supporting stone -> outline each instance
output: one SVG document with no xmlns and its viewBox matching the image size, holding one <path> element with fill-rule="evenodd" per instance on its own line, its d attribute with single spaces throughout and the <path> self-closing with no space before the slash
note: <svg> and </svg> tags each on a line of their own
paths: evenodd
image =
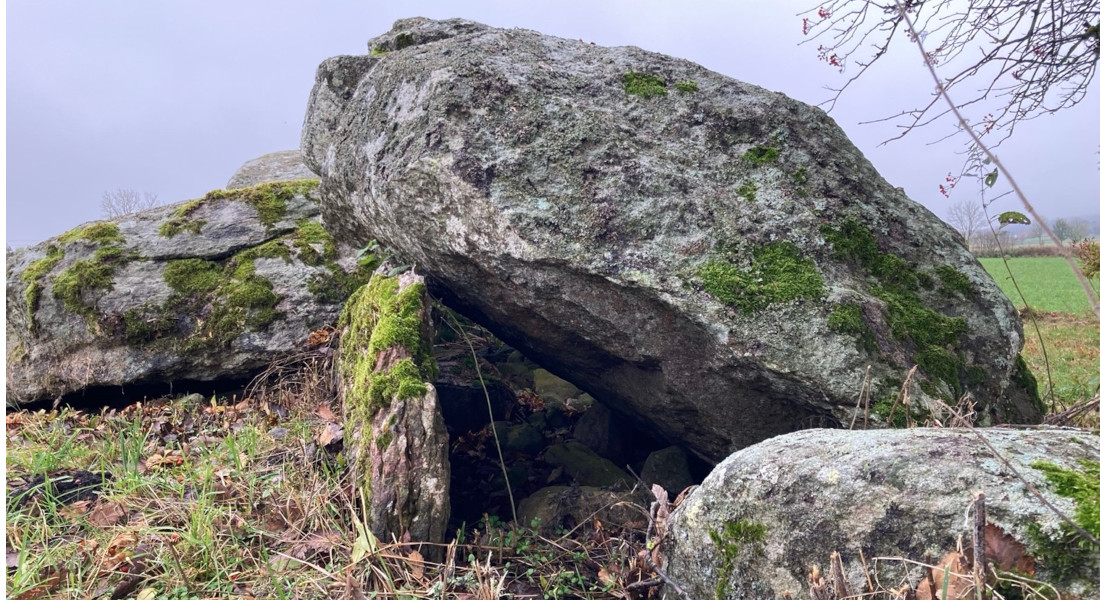
<svg viewBox="0 0 1100 600">
<path fill-rule="evenodd" d="M 409 271 L 398 276 L 385 276 L 379 271 L 349 299 L 339 323 L 341 339 L 338 377 L 345 421 L 345 450 L 354 481 L 366 506 L 367 525 L 381 541 L 403 540 L 442 543 L 450 512 L 449 496 L 450 474 L 447 436 L 433 381 L 438 370 L 431 353 L 431 330 L 428 299 L 422 278 Z M 431 559 L 435 549 L 421 550 Z"/>
</svg>

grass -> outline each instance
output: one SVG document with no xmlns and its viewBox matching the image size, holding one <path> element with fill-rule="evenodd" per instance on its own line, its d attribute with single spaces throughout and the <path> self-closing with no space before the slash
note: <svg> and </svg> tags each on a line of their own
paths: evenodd
<svg viewBox="0 0 1100 600">
<path fill-rule="evenodd" d="M 1064 259 L 1056 257 L 1022 257 L 1006 259 L 1020 291 L 1012 284 L 1002 259 L 979 259 L 1017 307 L 1023 311 L 1025 307 L 1020 290 L 1031 310 L 1025 312 L 1025 344 L 1022 354 L 1040 384 L 1040 392 L 1055 412 L 1088 400 L 1100 391 L 1100 325 L 1092 315 L 1085 295 Z M 1100 290 L 1100 285 L 1093 280 L 1094 288 Z"/>
<path fill-rule="evenodd" d="M 364 529 L 337 437 L 328 433 L 342 421 L 340 407 L 331 403 L 330 355 L 318 350 L 296 363 L 279 363 L 272 381 L 245 389 L 246 399 L 189 397 L 157 400 L 93 414 L 67 408 L 51 411 L 12 411 L 6 426 L 8 508 L 6 530 L 8 597 L 23 600 L 48 597 L 227 598 L 353 598 L 378 597 L 486 599 L 533 592 L 545 598 L 655 597 L 659 588 L 649 583 L 632 595 L 625 586 L 654 578 L 653 571 L 639 556 L 646 543 L 644 509 L 635 524 L 612 531 L 591 519 L 568 531 L 547 532 L 507 525 L 490 515 L 457 531 L 443 564 L 426 562 L 416 544 L 376 539 Z M 75 500 L 59 490 L 58 470 L 108 478 Z M 55 479 L 30 490 L 27 484 L 48 473 Z"/>
<path fill-rule="evenodd" d="M 1021 309 L 1024 305 L 1020 294 L 1021 290 L 1031 309 L 1043 312 L 1055 312 L 1079 315 L 1091 315 L 1085 294 L 1064 258 L 1056 257 L 1021 257 L 1007 259 L 1008 266 L 1015 277 L 1020 290 L 1016 290 L 1009 277 L 1004 260 L 997 258 L 985 258 L 979 259 L 984 267 L 994 278 L 1012 302 Z M 1092 280 L 1094 290 L 1100 295 L 1100 284 L 1096 280 Z"/>
</svg>

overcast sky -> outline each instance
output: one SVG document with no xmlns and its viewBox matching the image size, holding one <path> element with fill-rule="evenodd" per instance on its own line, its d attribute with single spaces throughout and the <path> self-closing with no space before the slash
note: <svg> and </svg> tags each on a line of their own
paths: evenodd
<svg viewBox="0 0 1100 600">
<path fill-rule="evenodd" d="M 71 0 L 11 0 L 7 3 L 7 243 L 16 247 L 34 243 L 101 216 L 100 199 L 104 191 L 125 188 L 155 193 L 166 203 L 195 198 L 223 185 L 243 162 L 269 152 L 298 147 L 301 126 L 316 66 L 328 56 L 365 53 L 368 39 L 389 30 L 395 19 L 413 16 L 467 18 L 500 27 L 520 27 L 609 46 L 633 45 L 697 62 L 713 70 L 815 104 L 830 97 L 824 86 L 842 84 L 845 77 L 817 60 L 814 44 L 802 45 L 800 12 L 813 2 L 765 0 L 473 1 L 388 1 Z M 950 123 L 880 148 L 878 144 L 895 133 L 894 124 L 858 125 L 912 106 L 927 98 L 932 86 L 916 52 L 901 46 L 890 60 L 852 86 L 831 114 L 889 181 L 943 216 L 950 203 L 965 198 L 964 190 L 945 200 L 936 189 L 948 173 L 960 171 L 959 143 L 927 144 L 950 131 Z M 1043 213 L 1058 216 L 1100 212 L 1098 157 L 1100 101 L 1096 89 L 1084 104 L 1063 114 L 1026 123 L 1000 152 Z M 1017 209 L 1003 201 L 997 211 Z"/>
</svg>

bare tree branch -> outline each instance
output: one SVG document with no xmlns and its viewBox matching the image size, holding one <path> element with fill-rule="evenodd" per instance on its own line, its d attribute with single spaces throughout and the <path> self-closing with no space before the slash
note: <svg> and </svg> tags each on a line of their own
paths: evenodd
<svg viewBox="0 0 1100 600">
<path fill-rule="evenodd" d="M 887 53 L 898 34 L 922 44 L 926 61 L 944 73 L 942 90 L 935 90 L 932 102 L 899 112 L 883 120 L 901 120 L 902 131 L 894 140 L 951 112 L 940 105 L 944 92 L 954 92 L 957 108 L 986 107 L 985 100 L 996 100 L 996 108 L 973 119 L 982 135 L 997 131 L 1002 139 L 1009 137 L 1019 122 L 1073 106 L 1081 102 L 1094 78 L 1100 51 L 1100 0 L 1065 0 L 1051 3 L 1038 0 L 905 0 L 901 2 L 865 0 L 825 0 L 817 10 L 803 13 L 803 32 L 810 42 L 818 42 L 818 58 L 843 72 L 854 66 L 855 71 L 824 105 L 830 109 L 848 87 Z"/>
</svg>

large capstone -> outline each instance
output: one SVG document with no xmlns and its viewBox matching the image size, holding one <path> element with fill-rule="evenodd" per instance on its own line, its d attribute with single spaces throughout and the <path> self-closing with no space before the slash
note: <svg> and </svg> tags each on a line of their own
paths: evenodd
<svg viewBox="0 0 1100 600">
<path fill-rule="evenodd" d="M 336 56 L 319 67 L 303 134 L 303 153 L 310 168 L 322 175 L 322 211 L 335 237 L 355 247 L 377 237 L 425 274 L 432 290 L 533 359 L 662 436 L 714 462 L 751 443 L 810 426 L 846 425 L 870 403 L 870 420 L 883 424 L 903 389 L 908 400 L 893 416 L 898 424 L 932 418 L 940 400 L 953 403 L 966 394 L 983 422 L 1036 422 L 1041 412 L 1032 377 L 1019 359 L 1023 331 L 1016 311 L 951 228 L 886 182 L 823 111 L 678 59 L 631 47 L 607 48 L 523 30 L 502 30 L 463 20 L 435 21 L 420 18 L 398 21 L 392 31 L 370 42 L 371 56 Z"/>
<path fill-rule="evenodd" d="M 806 581 L 816 566 L 827 572 L 832 552 L 839 552 L 852 595 L 866 594 L 868 577 L 884 588 L 918 587 L 926 572 L 919 564 L 941 565 L 962 541 L 964 550 L 973 542 L 973 504 L 977 490 L 985 494 L 987 559 L 1005 578 L 999 590 L 1011 598 L 1009 580 L 1020 576 L 1056 585 L 1063 597 L 1095 598 L 1100 590 L 1100 548 L 1078 532 L 1063 516 L 1100 535 L 1095 512 L 1100 473 L 1100 438 L 1092 431 L 1065 429 L 986 429 L 978 433 L 962 429 L 918 429 L 873 431 L 807 430 L 774 438 L 737 452 L 718 465 L 671 516 L 666 544 L 667 574 L 693 598 L 775 599 L 788 590 L 794 598 L 811 598 Z M 919 597 L 940 598 L 938 589 Z"/>
<path fill-rule="evenodd" d="M 315 179 L 212 192 L 202 199 L 161 207 L 113 220 L 87 224 L 45 242 L 7 255 L 7 385 L 9 401 L 23 402 L 54 398 L 89 388 L 242 378 L 266 366 L 274 359 L 304 346 L 311 331 L 335 322 L 345 298 L 368 278 L 377 260 L 358 265 L 352 249 L 340 246 L 322 229 Z"/>
</svg>

